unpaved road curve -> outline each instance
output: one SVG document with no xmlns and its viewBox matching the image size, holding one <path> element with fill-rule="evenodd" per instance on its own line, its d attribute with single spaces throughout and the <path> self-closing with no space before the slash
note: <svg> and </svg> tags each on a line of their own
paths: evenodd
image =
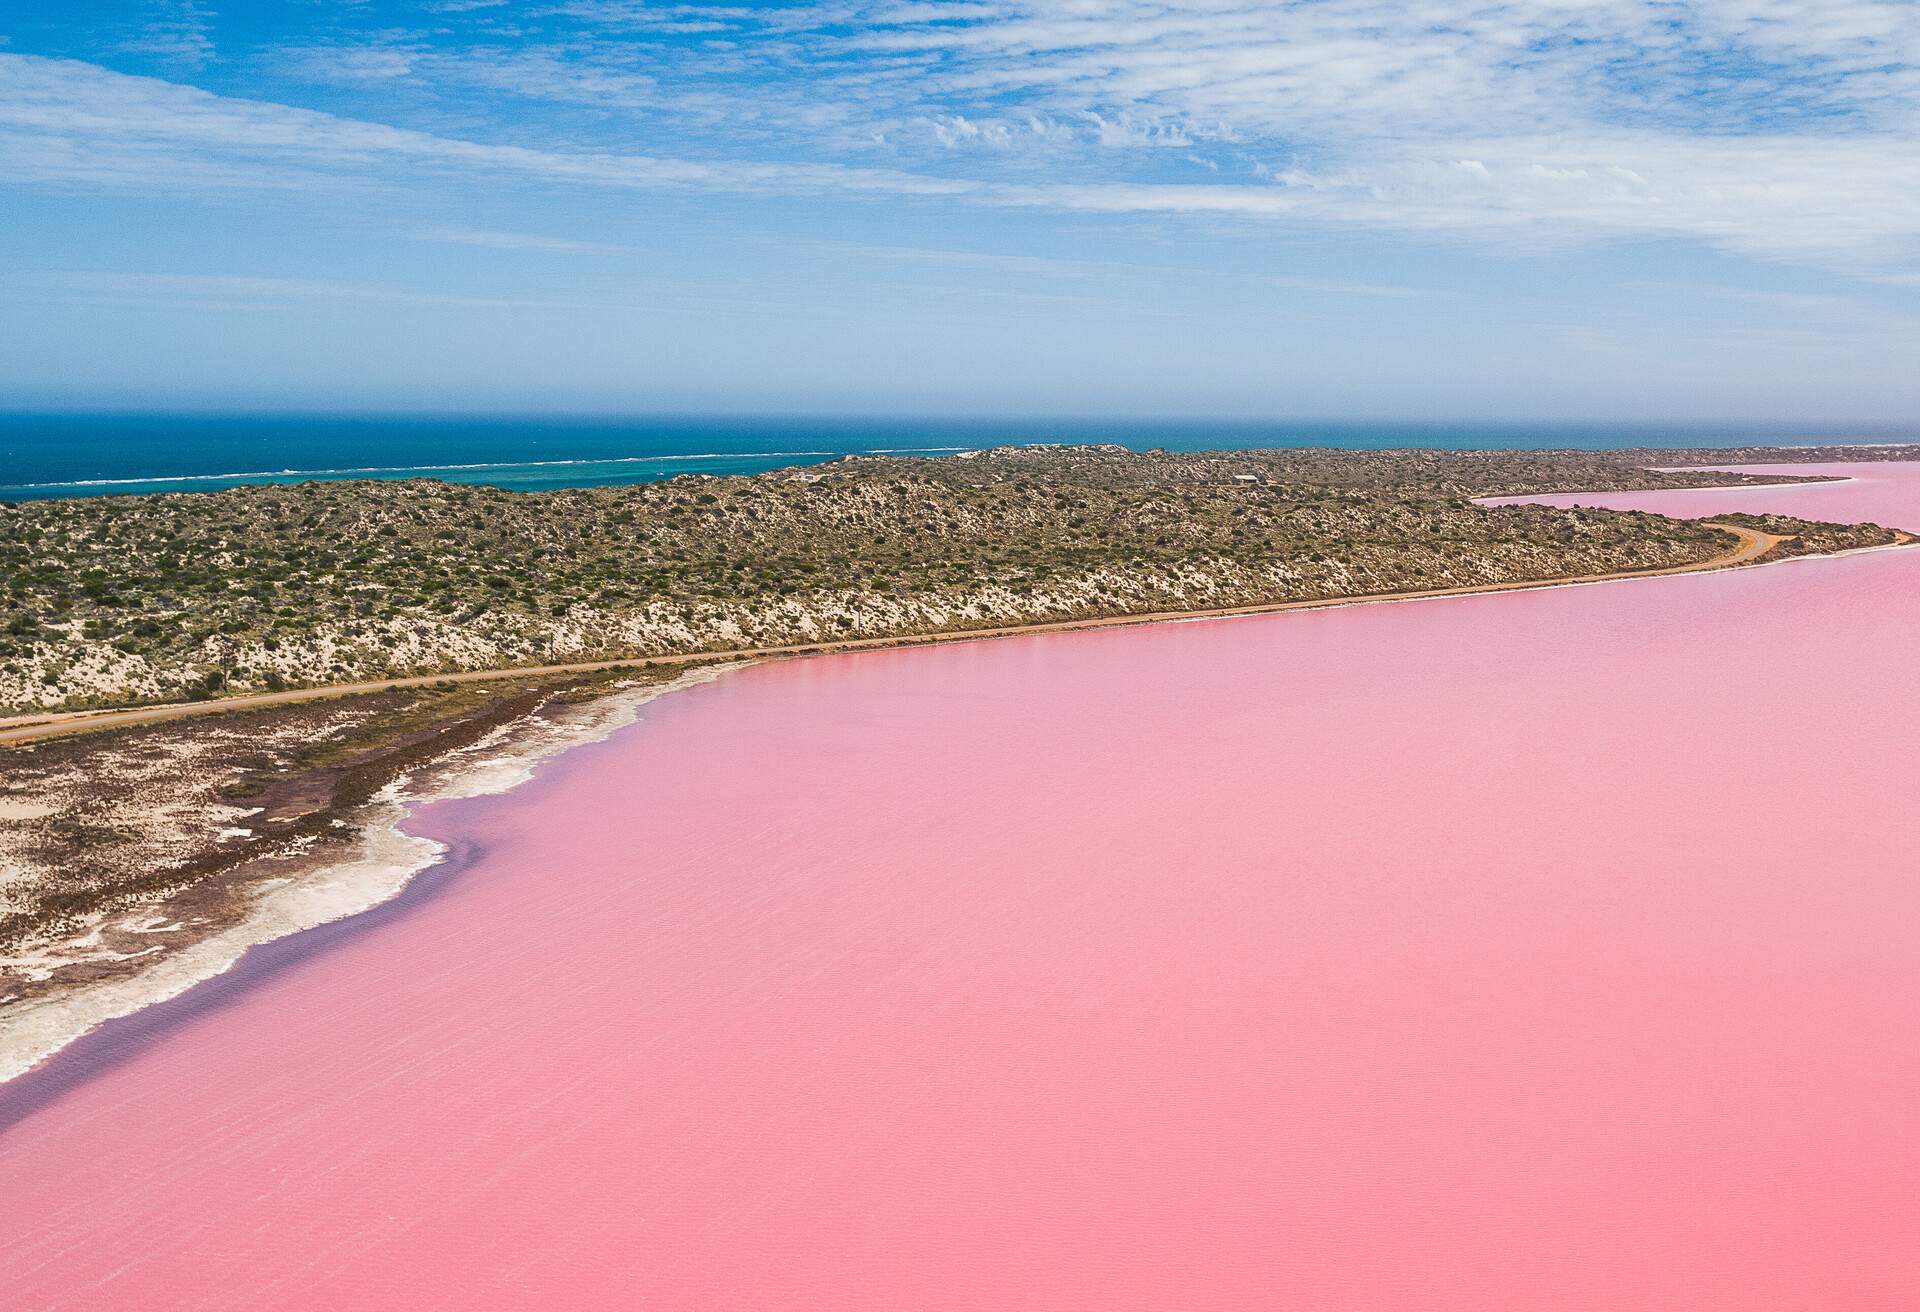
<svg viewBox="0 0 1920 1312">
<path fill-rule="evenodd" d="M 1188 619 L 1242 616 L 1370 603 L 1518 591 L 1573 584 L 1693 573 L 1752 563 L 1783 541 L 1782 537 L 1730 524 L 1710 524 L 1739 538 L 1736 546 L 1718 557 L 1692 564 L 1529 581 L 1383 593 L 1199 610 L 1158 612 L 979 629 L 915 636 L 841 640 L 819 643 L 413 676 L 244 695 L 208 701 L 19 716 L 0 719 L 0 745 L 24 743 L 59 735 L 365 693 L 445 683 L 466 683 L 517 677 L 597 672 L 617 668 L 663 667 L 720 661 L 762 659 L 976 640 L 1036 633 L 1059 632 Z"/>
</svg>

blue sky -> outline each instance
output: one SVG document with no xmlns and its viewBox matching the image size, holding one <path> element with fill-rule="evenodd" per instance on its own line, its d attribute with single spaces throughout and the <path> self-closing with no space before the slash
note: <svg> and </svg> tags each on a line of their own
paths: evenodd
<svg viewBox="0 0 1920 1312">
<path fill-rule="evenodd" d="M 1920 7 L 1902 0 L 1569 0 L 1516 4 L 1492 0 L 985 0 L 683 5 L 624 0 L 0 1 L 0 407 L 85 406 L 1692 418 L 1920 421 Z"/>
</svg>

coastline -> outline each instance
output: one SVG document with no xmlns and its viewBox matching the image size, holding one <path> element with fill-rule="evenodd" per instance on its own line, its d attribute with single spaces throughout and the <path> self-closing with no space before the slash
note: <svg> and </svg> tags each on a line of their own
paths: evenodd
<svg viewBox="0 0 1920 1312">
<path fill-rule="evenodd" d="M 1704 521 L 1740 539 L 1739 545 L 1709 560 L 1581 575 L 1516 580 L 1165 611 L 1136 612 L 986 627 L 844 639 L 718 651 L 700 651 L 504 669 L 447 672 L 245 695 L 210 700 L 35 713 L 0 718 L 0 747 L 95 729 L 214 715 L 235 709 L 292 704 L 391 689 L 480 682 L 516 677 L 672 667 L 715 661 L 733 663 L 866 650 L 884 650 L 1046 633 L 1069 632 L 1175 621 L 1241 617 L 1397 601 L 1438 599 L 1717 571 L 1757 563 L 1783 539 L 1736 526 Z M 1492 505 L 1500 499 L 1482 498 L 1475 501 Z"/>
<path fill-rule="evenodd" d="M 195 986 L 234 968 L 253 948 L 367 912 L 397 897 L 418 875 L 446 859 L 446 846 L 400 828 L 415 808 L 425 803 L 503 793 L 528 780 L 540 764 L 574 747 L 602 740 L 637 720 L 640 709 L 657 697 L 715 680 L 725 673 L 765 658 L 871 650 L 1158 623 L 1184 623 L 1397 602 L 1455 598 L 1724 571 L 1730 568 L 1901 549 L 1915 545 L 1910 534 L 1893 543 L 1811 556 L 1769 556 L 1783 539 L 1751 529 L 1715 524 L 1740 540 L 1730 551 L 1709 561 L 1600 575 L 1273 603 L 1258 606 L 1106 617 L 891 639 L 865 639 L 781 649 L 607 662 L 598 668 L 663 666 L 720 659 L 728 663 L 702 665 L 668 681 L 627 688 L 582 703 L 562 722 L 524 721 L 502 726 L 479 740 L 392 781 L 359 813 L 365 827 L 351 859 L 332 859 L 298 876 L 264 880 L 246 918 L 158 961 L 155 968 L 125 978 L 81 983 L 25 1004 L 0 1027 L 0 1087 L 31 1071 L 102 1025 L 179 997 Z M 180 707 L 184 714 L 207 714 L 227 707 L 202 703 Z M 94 727 L 107 712 L 93 712 L 68 731 Z M 310 690 L 311 697 L 339 696 L 343 690 Z"/>
<path fill-rule="evenodd" d="M 791 1236 L 826 1216 L 828 1274 L 887 1260 L 905 1223 L 928 1283 L 882 1290 L 880 1302 L 938 1301 L 955 1235 L 989 1281 L 970 1302 L 1003 1306 L 1030 1286 L 1025 1237 L 1061 1216 L 1057 1180 L 1094 1170 L 1065 1244 L 1162 1233 L 1170 1199 L 1244 1246 L 1250 1288 L 1269 1288 L 1275 1205 L 1311 1235 L 1357 1161 L 1380 1168 L 1351 1209 L 1394 1243 L 1432 1211 L 1405 1191 L 1436 1179 L 1496 1254 L 1510 1237 L 1515 1181 L 1554 1219 L 1567 1191 L 1533 1169 L 1547 1160 L 1645 1197 L 1649 1160 L 1671 1209 L 1604 1254 L 1645 1252 L 1696 1215 L 1699 1174 L 1792 1224 L 1833 1214 L 1753 1183 L 1834 1179 L 1830 1142 L 1856 1145 L 1874 1197 L 1901 1200 L 1901 1163 L 1857 1130 L 1897 1104 L 1908 1068 L 1879 1059 L 1910 1019 L 1910 888 L 1895 860 L 1907 810 L 1886 758 L 1908 729 L 1900 652 L 1920 621 L 1920 554 L 1893 555 L 1686 585 L 1594 588 L 1498 602 L 1363 608 L 1286 623 L 1219 623 L 757 669 L 643 714 L 644 724 L 539 770 L 529 789 L 415 812 L 406 827 L 450 844 L 446 858 L 381 907 L 257 949 L 226 975 L 94 1034 L 2 1094 L 23 1302 L 89 1289 L 118 1302 L 352 1303 L 368 1294 L 502 1289 L 563 1306 L 632 1297 L 637 1252 L 648 1296 L 696 1308 L 735 1288 L 742 1303 L 816 1305 L 845 1288 L 796 1269 Z M 1749 760 L 1801 746 L 1773 787 L 1700 768 L 1702 740 Z M 1613 1190 L 1542 1234 L 1578 1257 L 1617 1210 Z M 1821 1117 L 1812 1136 L 1769 1138 L 1783 1107 Z M 1319 1092 L 1278 1118 L 1273 1098 L 1311 1077 Z M 1294 1122 L 1327 1128 L 1325 1147 L 1302 1157 Z M 1813 1052 L 1814 1085 L 1779 1056 Z M 1834 983 L 1802 1007 L 1801 975 Z M 1567 1125 L 1593 1130 L 1569 1162 Z M 1406 759 L 1450 763 L 1409 780 Z M 1701 1252 L 1727 1237 L 1704 1220 Z M 1177 1261 L 1161 1301 L 1180 1302 Z M 529 1224 L 560 1237 L 528 1248 Z"/>
<path fill-rule="evenodd" d="M 525 722 L 501 728 L 469 747 L 458 749 L 420 773 L 395 778 L 362 813 L 363 833 L 348 860 L 332 860 L 300 876 L 263 881 L 251 912 L 240 921 L 164 958 L 154 969 L 123 978 L 85 983 L 24 1004 L 0 1026 L 0 1090 L 104 1025 L 182 996 L 197 985 L 232 970 L 251 949 L 366 912 L 396 898 L 420 874 L 444 861 L 448 848 L 438 841 L 406 833 L 401 826 L 417 807 L 434 802 L 501 794 L 529 781 L 542 764 L 576 747 L 599 741 L 636 722 L 642 708 L 661 696 L 711 682 L 748 662 L 700 667 L 669 681 L 622 689 L 577 706 L 565 723 Z"/>
</svg>

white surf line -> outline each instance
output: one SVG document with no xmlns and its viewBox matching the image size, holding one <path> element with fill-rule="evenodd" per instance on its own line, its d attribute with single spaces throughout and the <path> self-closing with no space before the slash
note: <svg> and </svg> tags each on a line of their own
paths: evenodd
<svg viewBox="0 0 1920 1312">
<path fill-rule="evenodd" d="M 964 446 L 938 446 L 930 447 L 868 448 L 853 452 L 813 450 L 781 451 L 719 452 L 617 457 L 383 466 L 265 470 L 203 474 L 46 481 L 2 485 L 18 490 L 78 487 L 128 486 L 255 479 L 311 477 L 341 477 L 360 474 L 422 473 L 551 468 L 714 460 L 834 457 L 849 454 L 908 454 L 920 452 L 948 453 L 978 449 Z"/>
<path fill-rule="evenodd" d="M 680 461 L 835 456 L 840 452 L 810 450 L 781 452 L 730 452 L 551 460 L 487 462 L 398 466 L 240 471 L 223 473 L 29 482 L 5 485 L 17 489 L 42 489 L 220 481 L 261 478 L 336 477 L 360 474 L 462 472 L 486 470 L 526 469 L 671 462 Z"/>
<path fill-rule="evenodd" d="M 638 720 L 642 707 L 666 695 L 710 682 L 756 662 L 742 661 L 696 669 L 667 682 L 635 688 L 585 704 L 581 719 L 520 739 L 504 752 L 460 762 L 459 757 L 489 750 L 488 740 L 443 759 L 459 762 L 454 773 L 429 793 L 409 793 L 407 777 L 398 778 L 376 797 L 360 845 L 338 861 L 294 878 L 262 882 L 253 910 L 239 923 L 163 958 L 153 968 L 132 976 L 75 987 L 0 1011 L 0 1085 L 23 1074 L 100 1025 L 172 999 L 232 968 L 255 946 L 368 911 L 396 897 L 419 874 L 442 861 L 447 849 L 442 843 L 407 833 L 400 826 L 418 807 L 429 803 L 505 793 L 530 780 L 541 765 L 579 746 L 601 741 Z M 101 916 L 103 927 L 116 912 Z"/>
</svg>

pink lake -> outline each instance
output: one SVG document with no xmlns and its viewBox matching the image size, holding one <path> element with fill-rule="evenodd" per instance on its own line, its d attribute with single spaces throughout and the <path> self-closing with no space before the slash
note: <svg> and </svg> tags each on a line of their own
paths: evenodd
<svg viewBox="0 0 1920 1312">
<path fill-rule="evenodd" d="M 1527 502 L 1548 505 L 1635 509 L 1686 517 L 1710 517 L 1717 513 L 1777 513 L 1838 522 L 1871 522 L 1920 532 L 1920 465 L 1901 462 L 1878 463 L 1813 463 L 1725 466 L 1749 474 L 1800 477 L 1822 475 L 1847 481 L 1774 486 L 1765 488 L 1737 487 L 1666 492 L 1582 492 L 1544 496 L 1488 499 L 1488 504 Z"/>
<path fill-rule="evenodd" d="M 6 1308 L 1311 1309 L 1913 1309 L 1920 1299 L 1920 822 L 1910 764 L 1920 725 L 1920 549 L 1705 575 L 765 664 L 652 704 L 635 727 L 564 757 L 514 794 L 427 809 L 414 824 L 453 843 L 454 858 L 385 910 L 270 947 L 178 1003 L 101 1031 L 0 1095 L 0 1296 Z M 1711 508 L 1841 514 L 1849 488 L 1897 486 L 1882 512 L 1920 525 L 1915 466 L 1826 490 L 1723 493 Z"/>
</svg>

